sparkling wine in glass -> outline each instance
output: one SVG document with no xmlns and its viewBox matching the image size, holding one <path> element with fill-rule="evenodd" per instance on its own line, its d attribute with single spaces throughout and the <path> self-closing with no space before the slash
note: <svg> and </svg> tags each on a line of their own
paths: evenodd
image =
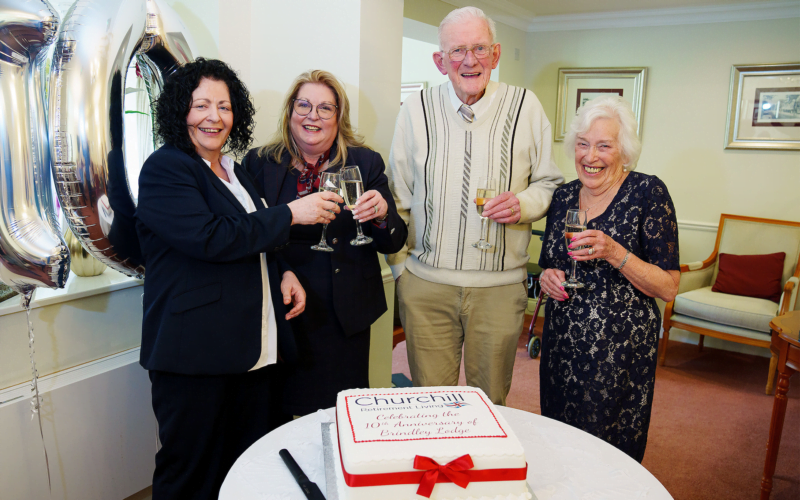
<svg viewBox="0 0 800 500">
<path fill-rule="evenodd" d="M 496 181 L 492 179 L 482 178 L 478 178 L 478 188 L 476 194 L 476 206 L 479 216 L 481 216 L 481 236 L 480 240 L 471 246 L 484 250 L 492 249 L 493 245 L 487 241 L 488 235 L 488 227 L 489 219 L 482 216 L 483 211 L 485 204 L 497 195 Z"/>
<path fill-rule="evenodd" d="M 565 221 L 565 227 L 564 234 L 566 246 L 568 251 L 576 251 L 584 247 L 576 247 L 569 250 L 569 245 L 574 234 L 587 230 L 588 210 L 568 209 Z M 572 271 L 568 280 L 561 283 L 564 288 L 581 288 L 586 286 L 576 278 L 576 261 L 572 258 Z"/>
<path fill-rule="evenodd" d="M 319 192 L 334 192 L 338 194 L 340 190 L 340 173 L 335 173 L 323 172 L 320 176 Z M 321 239 L 318 244 L 311 246 L 312 250 L 328 252 L 332 252 L 335 250 L 326 243 L 326 233 L 328 224 L 324 224 Z"/>
<path fill-rule="evenodd" d="M 357 201 L 363 193 L 363 184 L 360 172 L 358 166 L 346 166 L 341 171 L 341 181 L 343 188 L 345 204 L 351 211 L 355 206 Z M 365 245 L 371 243 L 373 239 L 364 235 L 360 223 L 356 219 L 357 229 L 357 237 L 350 242 L 351 245 L 356 246 Z"/>
</svg>

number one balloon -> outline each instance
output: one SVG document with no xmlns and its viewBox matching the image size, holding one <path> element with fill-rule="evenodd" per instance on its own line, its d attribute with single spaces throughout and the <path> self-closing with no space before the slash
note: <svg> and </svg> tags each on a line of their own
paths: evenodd
<svg viewBox="0 0 800 500">
<path fill-rule="evenodd" d="M 0 151 L 0 279 L 17 291 L 30 293 L 36 286 L 59 288 L 65 285 L 69 270 L 70 259 L 67 247 L 60 235 L 56 221 L 51 188 L 50 156 L 44 102 L 44 89 L 41 78 L 46 61 L 46 47 L 54 41 L 59 22 L 58 15 L 47 1 L 16 1 L 0 0 L 0 139 L 2 143 Z"/>
</svg>

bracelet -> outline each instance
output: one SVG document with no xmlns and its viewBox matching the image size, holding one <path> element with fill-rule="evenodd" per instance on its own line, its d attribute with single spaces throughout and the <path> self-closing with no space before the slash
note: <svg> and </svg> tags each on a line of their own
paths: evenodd
<svg viewBox="0 0 800 500">
<path fill-rule="evenodd" d="M 622 269 L 626 264 L 630 254 L 631 253 L 630 250 L 627 250 L 627 252 L 621 263 L 619 267 L 615 267 L 618 271 Z"/>
</svg>

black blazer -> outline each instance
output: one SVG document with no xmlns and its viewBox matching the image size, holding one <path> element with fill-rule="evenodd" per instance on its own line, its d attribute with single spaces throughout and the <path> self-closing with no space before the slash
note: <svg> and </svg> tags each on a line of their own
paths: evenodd
<svg viewBox="0 0 800 500">
<path fill-rule="evenodd" d="M 374 240 L 371 245 L 353 246 L 348 242 L 356 236 L 356 222 L 349 211 L 342 211 L 328 227 L 327 238 L 330 243 L 335 238 L 340 240 L 331 254 L 332 264 L 333 301 L 338 320 L 348 336 L 365 330 L 387 310 L 380 265 L 376 252 L 387 254 L 395 253 L 402 249 L 408 235 L 406 224 L 398 214 L 385 172 L 385 165 L 379 153 L 366 148 L 349 148 L 346 165 L 358 165 L 364 182 L 364 190 L 378 190 L 389 205 L 385 228 L 379 228 L 370 221 L 362 225 L 363 232 Z M 277 204 L 279 191 L 290 168 L 290 156 L 285 154 L 280 164 L 275 163 L 272 158 L 259 156 L 256 148 L 245 156 L 242 164 L 252 175 L 258 190 L 271 208 Z M 334 167 L 328 171 L 337 171 L 340 167 Z"/>
<path fill-rule="evenodd" d="M 141 363 L 144 368 L 183 374 L 220 374 L 243 373 L 254 367 L 261 353 L 262 286 L 259 253 L 267 252 L 268 272 L 278 331 L 278 348 L 283 359 L 291 361 L 296 358 L 296 349 L 290 325 L 285 319 L 287 308 L 282 302 L 280 283 L 283 269 L 279 268 L 274 251 L 288 242 L 291 213 L 287 206 L 265 208 L 249 176 L 239 165 L 234 166 L 236 175 L 258 209 L 250 215 L 230 191 L 197 154 L 189 155 L 170 145 L 165 145 L 153 153 L 144 164 L 139 177 L 139 197 L 137 211 L 137 230 L 146 267 L 144 288 Z"/>
</svg>

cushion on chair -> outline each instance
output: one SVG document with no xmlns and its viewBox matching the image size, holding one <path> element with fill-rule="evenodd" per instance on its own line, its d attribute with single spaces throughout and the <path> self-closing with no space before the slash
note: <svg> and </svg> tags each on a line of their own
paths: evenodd
<svg viewBox="0 0 800 500">
<path fill-rule="evenodd" d="M 774 302 L 764 299 L 714 292 L 711 286 L 708 286 L 680 294 L 675 298 L 673 313 L 683 315 L 702 320 L 765 333 L 770 333 L 769 322 L 777 315 L 778 307 Z"/>
<path fill-rule="evenodd" d="M 675 322 L 724 333 L 735 336 L 761 341 L 769 342 L 770 338 L 770 333 L 761 332 L 725 325 L 718 323 L 713 323 L 683 315 L 673 314 L 670 319 Z"/>
<path fill-rule="evenodd" d="M 784 252 L 770 254 L 760 255 L 738 255 L 722 253 L 719 256 L 719 270 L 712 291 L 721 293 L 765 299 L 778 303 L 782 292 L 781 285 L 785 256 Z"/>
</svg>

